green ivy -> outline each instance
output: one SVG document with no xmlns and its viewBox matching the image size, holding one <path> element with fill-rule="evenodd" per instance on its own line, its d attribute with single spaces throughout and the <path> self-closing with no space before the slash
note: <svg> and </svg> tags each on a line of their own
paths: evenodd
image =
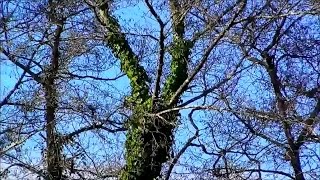
<svg viewBox="0 0 320 180">
<path fill-rule="evenodd" d="M 166 101 L 168 102 L 176 91 L 177 91 L 181 84 L 187 79 L 188 74 L 188 58 L 190 54 L 190 48 L 192 45 L 190 41 L 184 39 L 177 36 L 174 36 L 174 41 L 172 46 L 170 50 L 170 53 L 172 57 L 171 67 L 171 73 L 169 77 L 167 79 L 164 88 L 163 95 Z M 178 99 L 175 101 L 178 102 Z"/>
<path fill-rule="evenodd" d="M 172 132 L 175 126 L 170 123 L 165 122 L 160 118 L 148 116 L 148 113 L 154 111 L 151 97 L 149 94 L 149 85 L 150 81 L 144 68 L 139 64 L 139 60 L 130 47 L 125 35 L 121 31 L 119 24 L 116 19 L 105 10 L 101 10 L 100 14 L 108 31 L 105 40 L 115 56 L 120 60 L 121 70 L 126 74 L 130 81 L 132 92 L 130 96 L 125 99 L 129 103 L 133 113 L 126 125 L 128 129 L 126 137 L 126 164 L 125 169 L 121 171 L 119 178 L 122 180 L 130 180 L 149 179 L 158 175 L 161 170 L 161 164 L 167 160 L 169 150 L 172 144 Z M 190 42 L 183 39 L 183 26 L 180 33 L 177 33 L 174 37 L 174 42 L 170 51 L 172 57 L 171 70 L 171 74 L 168 78 L 164 86 L 162 97 L 164 103 L 158 104 L 157 110 L 170 108 L 164 104 L 168 101 L 184 81 L 187 77 L 187 73 L 188 57 L 190 53 Z M 174 123 L 177 119 L 176 113 L 169 113 L 163 116 L 167 119 Z"/>
<path fill-rule="evenodd" d="M 108 26 L 108 33 L 106 37 L 106 40 L 109 46 L 112 50 L 114 55 L 120 60 L 121 70 L 126 73 L 127 77 L 129 78 L 132 91 L 132 101 L 146 101 L 149 97 L 149 89 L 148 84 L 150 81 L 148 77 L 146 72 L 143 67 L 139 65 L 139 61 L 137 56 L 134 53 L 130 47 L 124 35 L 121 31 L 118 23 L 116 19 L 112 16 L 108 16 L 107 22 Z"/>
</svg>

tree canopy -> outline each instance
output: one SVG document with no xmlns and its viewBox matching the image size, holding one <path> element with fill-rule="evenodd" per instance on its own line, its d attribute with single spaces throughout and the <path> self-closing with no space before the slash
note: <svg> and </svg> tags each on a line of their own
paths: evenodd
<svg viewBox="0 0 320 180">
<path fill-rule="evenodd" d="M 42 179 L 51 180 L 74 179 L 111 179 L 130 180 L 151 179 L 293 179 L 300 180 L 320 178 L 320 3 L 310 0 L 233 0 L 229 1 L 189 0 L 127 0 L 123 1 L 101 0 L 1 0 L 0 5 L 0 63 L 1 67 L 0 122 L 0 179 Z"/>
</svg>

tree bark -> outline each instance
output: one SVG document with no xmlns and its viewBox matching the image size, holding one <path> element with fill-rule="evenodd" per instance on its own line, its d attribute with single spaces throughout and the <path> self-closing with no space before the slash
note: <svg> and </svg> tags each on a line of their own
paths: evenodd
<svg viewBox="0 0 320 180">
<path fill-rule="evenodd" d="M 146 116 L 146 114 L 158 112 L 162 110 L 169 109 L 177 105 L 180 97 L 176 97 L 173 103 L 168 103 L 175 92 L 176 92 L 187 77 L 187 73 L 188 57 L 190 53 L 190 43 L 183 38 L 184 34 L 184 17 L 176 10 L 180 7 L 174 7 L 174 30 L 175 32 L 173 45 L 170 52 L 172 56 L 171 67 L 171 72 L 164 85 L 163 93 L 157 100 L 153 99 L 149 93 L 151 91 L 148 85 L 149 79 L 145 70 L 139 63 L 138 56 L 134 53 L 129 44 L 116 19 L 110 14 L 108 3 L 104 3 L 98 7 L 94 7 L 97 18 L 105 28 L 107 32 L 105 39 L 108 46 L 116 57 L 120 60 L 121 70 L 128 76 L 132 90 L 131 96 L 126 99 L 133 113 L 131 119 L 127 122 L 128 129 L 126 143 L 126 164 L 120 175 L 120 180 L 133 180 L 148 179 L 152 180 L 160 176 L 162 164 L 168 160 L 170 150 L 172 143 L 172 131 L 174 130 L 178 114 L 171 112 L 161 117 L 156 117 Z M 171 6 L 178 6 L 178 2 L 174 2 Z"/>
<path fill-rule="evenodd" d="M 45 81 L 44 79 L 43 84 L 45 91 L 46 109 L 46 113 L 45 117 L 46 121 L 47 155 L 46 160 L 47 162 L 48 180 L 60 180 L 62 177 L 62 172 L 63 170 L 61 158 L 62 156 L 62 146 L 60 138 L 56 130 L 56 118 L 55 114 L 58 107 L 58 99 L 57 88 L 55 82 L 56 81 L 59 67 L 59 62 L 60 54 L 59 49 L 61 33 L 63 32 L 63 22 L 61 19 L 56 26 L 53 42 L 51 60 L 49 68 L 45 70 Z M 50 5 L 53 11 L 49 13 L 54 17 L 55 13 L 54 8 L 51 1 Z"/>
<path fill-rule="evenodd" d="M 295 149 L 294 149 L 289 153 L 290 157 L 290 161 L 293 168 L 294 169 L 295 177 L 296 180 L 305 180 L 305 178 L 302 170 L 300 158 L 299 153 L 299 149 L 297 148 Z"/>
<path fill-rule="evenodd" d="M 295 178 L 298 180 L 305 180 L 301 166 L 300 158 L 299 153 L 299 146 L 296 146 L 296 144 L 294 140 L 294 136 L 292 134 L 292 128 L 289 122 L 286 121 L 287 111 L 288 109 L 286 100 L 281 91 L 281 86 L 282 86 L 279 78 L 277 74 L 277 68 L 274 63 L 274 58 L 270 56 L 267 52 L 263 52 L 262 57 L 265 58 L 267 66 L 267 70 L 270 77 L 271 83 L 273 87 L 274 92 L 276 96 L 276 100 L 278 109 L 280 115 L 283 119 L 282 123 L 286 138 L 287 138 L 288 143 L 289 147 L 288 154 L 290 157 L 291 166 L 293 167 L 295 174 Z"/>
</svg>

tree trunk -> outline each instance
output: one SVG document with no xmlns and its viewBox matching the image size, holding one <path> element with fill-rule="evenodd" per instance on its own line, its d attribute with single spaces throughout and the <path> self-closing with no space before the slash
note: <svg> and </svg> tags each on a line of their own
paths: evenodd
<svg viewBox="0 0 320 180">
<path fill-rule="evenodd" d="M 295 148 L 290 152 L 289 153 L 290 157 L 290 161 L 293 168 L 294 169 L 295 177 L 296 180 L 305 180 L 301 165 L 301 163 L 299 153 L 299 149 Z"/>
<path fill-rule="evenodd" d="M 57 135 L 55 131 L 56 125 L 55 113 L 57 106 L 56 97 L 56 93 L 53 85 L 53 81 L 48 82 L 52 85 L 46 85 L 45 89 L 46 91 L 46 125 L 47 151 L 47 155 L 46 160 L 47 162 L 48 180 L 60 180 L 62 176 L 61 157 L 61 151 L 60 142 Z"/>
<path fill-rule="evenodd" d="M 172 46 L 170 53 L 172 57 L 170 69 L 171 71 L 164 84 L 161 97 L 153 97 L 148 93 L 151 92 L 149 85 L 149 78 L 144 68 L 139 63 L 139 59 L 130 46 L 116 18 L 110 14 L 109 3 L 102 3 L 95 11 L 99 21 L 104 26 L 107 31 L 105 38 L 106 43 L 113 53 L 120 61 L 122 71 L 126 74 L 130 81 L 130 85 L 132 90 L 131 95 L 127 100 L 133 113 L 133 115 L 127 123 L 128 129 L 126 143 L 126 165 L 120 175 L 120 180 L 138 180 L 143 179 L 148 180 L 152 180 L 160 176 L 162 164 L 166 162 L 169 156 L 169 151 L 172 144 L 172 135 L 177 119 L 177 112 L 171 112 L 160 117 L 152 116 L 146 114 L 159 112 L 162 110 L 170 109 L 178 104 L 181 95 L 185 90 L 188 85 L 181 86 L 187 78 L 188 66 L 190 51 L 192 45 L 188 40 L 184 39 L 185 28 L 184 23 L 184 15 L 179 12 L 180 6 L 177 0 L 172 0 L 170 5 L 173 16 L 174 36 Z M 162 63 L 162 59 L 158 62 Z"/>
<path fill-rule="evenodd" d="M 50 67 L 45 71 L 45 79 L 43 85 L 45 90 L 46 104 L 46 124 L 47 146 L 47 162 L 48 180 L 60 180 L 62 177 L 62 173 L 63 169 L 61 160 L 62 152 L 62 146 L 60 138 L 56 130 L 56 119 L 55 114 L 58 107 L 58 100 L 57 87 L 55 83 L 57 76 L 59 68 L 59 62 L 60 54 L 59 49 L 61 33 L 63 32 L 63 21 L 61 20 L 56 27 L 53 42 L 51 61 Z M 52 11 L 50 15 L 55 16 L 55 11 L 51 1 L 50 5 L 52 9 Z"/>
<path fill-rule="evenodd" d="M 168 160 L 169 153 L 172 143 L 172 132 L 174 128 L 171 122 L 176 122 L 176 116 L 171 116 L 172 118 L 163 119 L 155 117 L 143 117 L 137 120 L 144 122 L 138 126 L 134 128 L 130 128 L 127 135 L 126 148 L 127 151 L 126 156 L 126 166 L 120 177 L 121 180 L 138 180 L 143 179 L 148 180 L 152 180 L 158 177 L 161 172 L 162 164 Z"/>
</svg>

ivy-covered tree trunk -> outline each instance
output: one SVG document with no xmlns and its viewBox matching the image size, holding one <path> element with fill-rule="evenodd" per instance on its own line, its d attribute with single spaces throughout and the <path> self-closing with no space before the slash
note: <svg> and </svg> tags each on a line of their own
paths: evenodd
<svg viewBox="0 0 320 180">
<path fill-rule="evenodd" d="M 45 90 L 46 110 L 45 118 L 46 122 L 46 134 L 47 152 L 46 156 L 47 170 L 47 180 L 62 180 L 63 167 L 61 156 L 62 158 L 62 147 L 60 138 L 56 130 L 56 126 L 57 122 L 56 115 L 55 116 L 58 106 L 58 92 L 56 83 L 58 75 L 59 63 L 60 54 L 59 50 L 60 42 L 61 35 L 63 31 L 63 22 L 64 21 L 60 20 L 55 23 L 58 23 L 54 32 L 52 51 L 51 57 L 51 61 L 44 73 L 44 78 L 42 84 Z M 56 16 L 55 6 L 53 1 L 49 1 L 49 5 L 50 9 L 49 16 L 54 17 Z"/>
<path fill-rule="evenodd" d="M 160 176 L 162 164 L 168 160 L 170 149 L 172 145 L 172 133 L 176 126 L 178 114 L 177 112 L 170 112 L 162 115 L 161 117 L 149 115 L 165 110 L 170 109 L 176 106 L 185 87 L 181 91 L 181 86 L 188 77 L 187 70 L 188 60 L 192 44 L 183 38 L 185 30 L 184 23 L 184 15 L 178 11 L 180 5 L 177 1 L 173 0 L 170 3 L 172 15 L 172 22 L 174 33 L 173 41 L 170 52 L 171 56 L 171 72 L 164 85 L 160 95 L 156 97 L 150 95 L 149 78 L 144 68 L 139 64 L 139 60 L 132 50 L 124 34 L 121 30 L 119 23 L 111 13 L 110 15 L 108 4 L 106 3 L 96 8 L 96 15 L 101 24 L 105 27 L 107 34 L 105 38 L 106 43 L 111 49 L 113 53 L 120 61 L 122 71 L 126 74 L 129 79 L 132 90 L 132 94 L 127 100 L 131 105 L 133 114 L 127 125 L 128 129 L 126 143 L 126 165 L 120 175 L 120 180 L 150 179 L 154 179 Z"/>
</svg>

